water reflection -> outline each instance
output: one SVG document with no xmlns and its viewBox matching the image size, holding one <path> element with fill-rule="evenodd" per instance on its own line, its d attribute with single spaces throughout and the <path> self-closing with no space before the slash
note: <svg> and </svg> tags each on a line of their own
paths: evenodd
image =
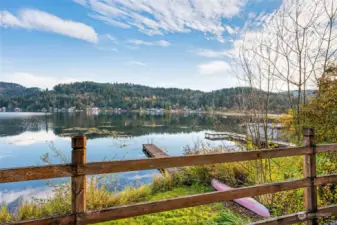
<svg viewBox="0 0 337 225">
<path fill-rule="evenodd" d="M 0 136 L 7 136 L 16 135 L 26 131 L 39 131 L 43 130 L 47 132 L 52 131 L 57 135 L 62 133 L 63 129 L 76 127 L 89 128 L 95 127 L 99 128 L 110 127 L 118 131 L 125 132 L 130 134 L 136 136 L 152 133 L 170 133 L 199 131 L 209 129 L 216 130 L 220 128 L 214 125 L 217 123 L 221 123 L 223 129 L 230 131 L 237 128 L 240 119 L 231 117 L 225 118 L 215 116 L 211 116 L 203 114 L 194 114 L 187 116 L 176 114 L 150 115 L 144 114 L 133 113 L 88 115 L 84 113 L 67 113 L 45 114 L 15 113 L 0 113 Z"/>
<path fill-rule="evenodd" d="M 82 113 L 31 114 L 14 113 L 5 115 L 0 113 L 0 168 L 7 168 L 29 166 L 42 165 L 41 156 L 48 154 L 51 163 L 63 163 L 71 158 L 71 137 L 63 137 L 65 130 L 75 127 L 105 129 L 121 132 L 132 136 L 115 138 L 111 136 L 102 136 L 98 135 L 89 137 L 87 144 L 87 161 L 94 161 L 146 158 L 142 150 L 142 143 L 153 143 L 164 149 L 171 155 L 181 155 L 185 146 L 201 142 L 209 146 L 222 146 L 235 147 L 235 143 L 228 141 L 209 141 L 204 138 L 205 131 L 227 131 L 236 132 L 239 128 L 240 118 L 225 118 L 206 115 L 178 115 L 174 114 L 152 115 L 127 113 L 121 114 L 111 114 L 89 115 Z M 0 184 L 0 204 L 15 202 L 20 199 L 33 196 L 38 197 L 49 196 L 42 193 L 49 193 L 50 189 L 43 180 L 34 181 Z M 158 173 L 157 169 L 124 173 L 112 175 L 114 179 L 119 181 L 112 184 L 111 188 L 120 190 L 123 186 L 151 182 L 154 173 Z M 70 179 L 54 179 L 53 184 L 68 182 Z M 63 154 L 60 158 L 58 154 Z"/>
</svg>

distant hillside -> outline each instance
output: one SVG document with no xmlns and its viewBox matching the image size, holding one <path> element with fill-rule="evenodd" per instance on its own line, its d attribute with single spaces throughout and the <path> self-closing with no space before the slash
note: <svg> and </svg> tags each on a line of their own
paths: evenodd
<svg viewBox="0 0 337 225">
<path fill-rule="evenodd" d="M 209 92 L 205 92 L 187 89 L 169 88 L 156 88 L 140 85 L 124 83 L 106 83 L 84 82 L 76 82 L 76 83 L 56 85 L 53 90 L 47 91 L 39 91 L 37 88 L 33 89 L 26 89 L 20 85 L 12 84 L 12 88 L 4 88 L 0 97 L 0 106 L 20 107 L 27 111 L 40 111 L 43 107 L 47 109 L 51 107 L 58 108 L 64 108 L 75 107 L 78 109 L 85 109 L 86 107 L 95 106 L 102 108 L 116 108 L 129 109 L 152 108 L 181 109 L 186 107 L 190 109 L 238 109 L 239 100 L 245 93 L 251 89 L 244 87 L 230 88 Z M 281 95 L 271 94 L 271 100 L 272 108 L 277 112 L 286 111 L 285 96 Z M 0 82 L 1 86 L 5 86 L 9 84 Z M 263 95 L 264 91 L 259 93 Z"/>
<path fill-rule="evenodd" d="M 41 91 L 37 88 L 27 88 L 15 83 L 12 83 L 0 82 L 0 98 L 6 98 L 21 97 L 29 95 L 34 95 L 39 93 Z"/>
</svg>

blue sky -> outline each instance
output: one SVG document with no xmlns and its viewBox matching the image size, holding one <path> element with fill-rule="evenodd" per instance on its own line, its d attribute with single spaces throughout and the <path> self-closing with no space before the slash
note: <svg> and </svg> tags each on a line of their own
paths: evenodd
<svg viewBox="0 0 337 225">
<path fill-rule="evenodd" d="M 225 52 L 232 49 L 233 41 L 247 23 L 273 11 L 280 6 L 281 0 L 136 0 L 0 0 L 0 80 L 19 83 L 28 87 L 35 86 L 42 88 L 51 88 L 58 83 L 88 80 L 100 82 L 128 82 L 153 86 L 187 88 L 208 91 L 237 85 L 236 78 L 230 71 Z"/>
</svg>

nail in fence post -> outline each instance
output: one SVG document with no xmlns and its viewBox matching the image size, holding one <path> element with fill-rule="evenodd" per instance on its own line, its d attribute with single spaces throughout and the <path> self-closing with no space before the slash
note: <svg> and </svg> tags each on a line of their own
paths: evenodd
<svg viewBox="0 0 337 225">
<path fill-rule="evenodd" d="M 83 166 L 86 162 L 86 136 L 76 136 L 72 138 L 72 156 L 73 174 L 71 178 L 72 193 L 72 212 L 75 216 L 75 225 L 86 225 L 85 219 L 86 205 L 86 175 L 84 175 Z"/>
<path fill-rule="evenodd" d="M 314 129 L 312 128 L 304 128 L 303 131 L 303 138 L 304 146 L 312 148 L 312 153 L 307 155 L 304 155 L 304 177 L 306 178 L 310 178 L 311 182 L 310 186 L 304 189 L 304 190 L 305 209 L 310 213 L 314 213 L 313 214 L 317 213 L 317 191 L 316 187 L 314 183 L 314 179 L 316 178 L 316 157 L 314 141 Z M 318 224 L 316 215 L 312 219 L 307 221 L 306 224 L 309 225 L 316 225 Z"/>
</svg>

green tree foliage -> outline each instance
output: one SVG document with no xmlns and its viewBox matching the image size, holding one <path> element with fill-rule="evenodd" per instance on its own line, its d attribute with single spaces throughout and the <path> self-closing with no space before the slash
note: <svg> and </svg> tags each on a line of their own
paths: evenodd
<svg viewBox="0 0 337 225">
<path fill-rule="evenodd" d="M 337 67 L 327 69 L 326 75 L 322 77 L 319 81 L 319 91 L 316 97 L 307 105 L 303 106 L 300 116 L 303 120 L 306 127 L 315 127 L 316 142 L 321 143 L 337 143 L 337 78 Z"/>
<path fill-rule="evenodd" d="M 334 67 L 330 67 L 319 80 L 318 89 L 316 96 L 309 100 L 308 104 L 300 106 L 300 110 L 297 114 L 295 111 L 290 111 L 289 114 L 281 118 L 281 122 L 282 122 L 286 125 L 287 129 L 284 133 L 293 141 L 296 142 L 297 138 L 302 136 L 301 131 L 303 127 L 313 127 L 315 130 L 315 143 L 337 143 L 337 72 L 337 66 Z M 295 121 L 300 121 L 300 127 L 296 130 L 297 122 Z"/>
<path fill-rule="evenodd" d="M 4 90 L 0 96 L 0 106 L 6 106 L 19 107 L 29 111 L 37 111 L 43 108 L 47 109 L 51 107 L 58 108 L 64 108 L 75 107 L 78 109 L 95 106 L 102 108 L 116 108 L 131 109 L 150 108 L 181 109 L 185 107 L 192 109 L 199 109 L 199 108 L 211 110 L 218 109 L 238 109 L 239 100 L 249 92 L 250 88 L 241 87 L 224 89 L 211 92 L 205 92 L 187 89 L 169 88 L 155 88 L 139 85 L 131 84 L 83 82 L 76 82 L 76 83 L 56 85 L 53 90 L 48 90 L 28 91 L 21 86 L 20 90 L 13 88 Z M 287 98 L 282 95 L 272 94 L 273 104 L 271 107 L 277 112 L 285 111 Z M 0 82 L 0 89 L 4 86 L 8 86 L 8 83 Z M 12 93 L 18 91 L 25 94 L 8 94 L 8 92 Z M 260 92 L 262 97 L 265 93 Z"/>
</svg>

